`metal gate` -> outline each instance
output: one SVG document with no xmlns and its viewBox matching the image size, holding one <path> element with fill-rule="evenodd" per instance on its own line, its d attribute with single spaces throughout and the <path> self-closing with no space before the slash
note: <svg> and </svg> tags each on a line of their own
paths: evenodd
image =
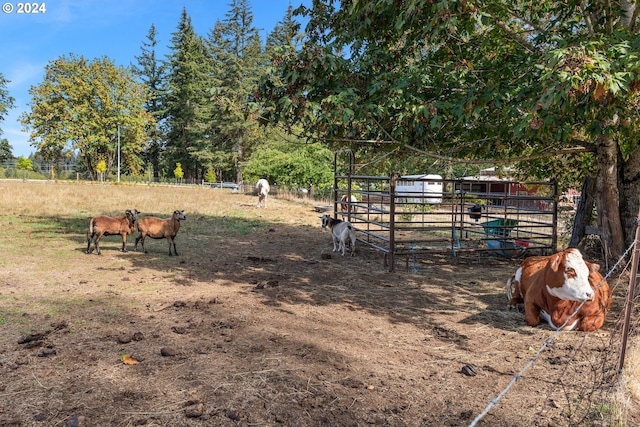
<svg viewBox="0 0 640 427">
<path fill-rule="evenodd" d="M 349 220 L 356 228 L 358 241 L 384 253 L 385 266 L 394 271 L 396 256 L 404 257 L 408 267 L 409 259 L 415 260 L 429 253 L 450 252 L 455 256 L 465 252 L 486 252 L 510 258 L 555 253 L 557 248 L 558 188 L 555 181 L 525 182 L 501 180 L 450 179 L 436 178 L 432 175 L 407 178 L 392 173 L 388 177 L 353 175 L 353 167 L 349 167 L 347 174 L 339 175 L 336 166 L 334 177 L 334 216 Z M 407 192 L 409 178 L 417 190 Z"/>
</svg>

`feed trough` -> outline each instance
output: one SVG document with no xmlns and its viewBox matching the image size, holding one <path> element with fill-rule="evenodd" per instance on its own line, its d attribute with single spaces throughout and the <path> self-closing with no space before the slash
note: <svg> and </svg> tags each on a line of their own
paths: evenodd
<svg viewBox="0 0 640 427">
<path fill-rule="evenodd" d="M 522 256 L 526 252 L 529 242 L 525 239 L 518 239 L 516 240 L 508 239 L 514 227 L 518 224 L 517 220 L 509 219 L 496 219 L 481 224 L 486 234 L 491 237 L 498 237 L 501 239 L 490 239 L 486 240 L 487 247 L 500 255 L 507 258 L 517 258 Z"/>
<path fill-rule="evenodd" d="M 481 224 L 484 229 L 485 233 L 496 236 L 508 237 L 510 234 L 513 228 L 517 225 L 518 221 L 511 219 L 498 219 L 485 222 Z"/>
</svg>

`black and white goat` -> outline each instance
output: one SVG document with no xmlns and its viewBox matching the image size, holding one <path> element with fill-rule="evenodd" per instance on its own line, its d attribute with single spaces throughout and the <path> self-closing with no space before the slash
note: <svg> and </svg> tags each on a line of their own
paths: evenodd
<svg viewBox="0 0 640 427">
<path fill-rule="evenodd" d="M 351 251 L 351 256 L 355 256 L 355 249 L 356 241 L 355 230 L 350 222 L 332 218 L 326 214 L 321 217 L 322 221 L 322 228 L 324 229 L 328 227 L 331 231 L 333 242 L 333 251 L 341 252 L 342 256 L 345 256 L 346 245 L 350 243 Z"/>
</svg>

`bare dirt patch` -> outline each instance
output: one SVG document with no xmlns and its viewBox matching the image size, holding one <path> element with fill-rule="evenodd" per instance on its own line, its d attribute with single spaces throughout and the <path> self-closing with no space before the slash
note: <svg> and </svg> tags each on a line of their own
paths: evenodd
<svg viewBox="0 0 640 427">
<path fill-rule="evenodd" d="M 168 257 L 166 241 L 148 241 L 149 254 L 120 252 L 118 236 L 101 241 L 103 256 L 85 255 L 84 213 L 32 217 L 29 212 L 4 215 L 21 231 L 0 246 L 4 259 L 0 265 L 0 420 L 2 426 L 78 425 L 93 426 L 468 426 L 527 363 L 552 332 L 547 327 L 526 327 L 522 314 L 506 311 L 505 281 L 518 263 L 488 255 L 459 257 L 439 253 L 419 261 L 418 272 L 386 272 L 380 252 L 360 246 L 355 257 L 342 257 L 331 252 L 330 234 L 321 232 L 312 204 L 270 198 L 269 209 L 257 211 L 253 195 L 235 195 L 219 201 L 247 214 L 237 224 L 238 233 L 227 231 L 232 215 L 202 208 L 202 192 L 194 197 L 167 195 L 166 212 L 183 208 L 187 217 L 177 239 L 179 257 Z M 601 377 L 607 370 L 611 318 L 598 333 L 562 332 L 502 400 L 478 423 L 485 426 L 578 425 L 608 425 L 607 413 L 598 404 L 606 386 Z M 123 195 L 122 208 L 136 207 L 144 213 L 157 213 L 153 199 L 134 206 Z M 56 223 L 53 231 L 41 225 L 44 219 Z M 137 364 L 123 364 L 123 356 L 129 356 Z"/>
</svg>

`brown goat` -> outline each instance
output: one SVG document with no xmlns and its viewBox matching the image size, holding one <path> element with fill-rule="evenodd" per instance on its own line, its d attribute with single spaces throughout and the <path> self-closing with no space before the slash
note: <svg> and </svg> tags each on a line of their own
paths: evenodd
<svg viewBox="0 0 640 427">
<path fill-rule="evenodd" d="M 171 218 L 167 219 L 163 219 L 152 217 L 146 217 L 138 221 L 138 230 L 140 234 L 136 238 L 134 251 L 135 249 L 137 251 L 138 242 L 142 240 L 142 249 L 144 253 L 147 253 L 144 242 L 146 237 L 149 237 L 153 239 L 159 239 L 166 238 L 169 244 L 169 256 L 172 256 L 172 247 L 176 256 L 178 255 L 175 242 L 175 238 L 180 228 L 180 220 L 186 220 L 186 217 L 181 210 L 175 210 Z"/>
<path fill-rule="evenodd" d="M 91 218 L 88 232 L 87 233 L 87 254 L 92 253 L 91 244 L 93 241 L 98 255 L 101 255 L 99 244 L 101 237 L 105 235 L 121 235 L 122 239 L 122 252 L 127 252 L 126 245 L 126 236 L 135 232 L 135 224 L 137 216 L 140 212 L 136 209 L 132 210 L 127 209 L 124 216 L 113 217 L 105 216 L 98 216 Z"/>
</svg>

